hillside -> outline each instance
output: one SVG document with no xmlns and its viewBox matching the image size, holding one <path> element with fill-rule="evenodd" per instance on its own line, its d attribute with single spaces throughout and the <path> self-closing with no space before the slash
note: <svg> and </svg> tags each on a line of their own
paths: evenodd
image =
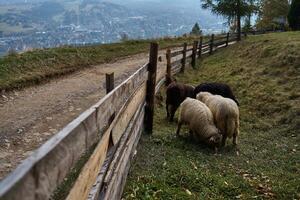
<svg viewBox="0 0 300 200">
<path fill-rule="evenodd" d="M 5 53 L 10 49 L 14 49 L 18 51 L 23 51 L 34 48 L 49 47 L 54 47 L 72 44 L 80 45 L 93 43 L 109 43 L 119 41 L 123 33 L 127 34 L 130 38 L 139 39 L 146 39 L 174 35 L 181 35 L 190 31 L 195 22 L 199 22 L 204 32 L 219 31 L 223 28 L 222 19 L 217 18 L 209 12 L 202 10 L 199 1 L 189 0 L 190 5 L 177 2 L 173 2 L 161 0 L 154 0 L 142 1 L 134 0 L 121 2 L 117 0 L 110 1 L 96 0 L 66 0 L 60 1 L 56 0 L 48 1 L 42 1 L 28 0 L 5 4 L 0 2 L 0 55 Z"/>
<path fill-rule="evenodd" d="M 137 156 L 130 173 L 124 195 L 124 199 L 257 199 L 300 199 L 299 185 L 300 179 L 300 137 L 299 133 L 300 121 L 300 32 L 289 32 L 254 36 L 230 47 L 219 51 L 199 63 L 196 70 L 188 69 L 185 74 L 176 76 L 178 81 L 195 85 L 207 81 L 227 82 L 231 85 L 240 102 L 241 130 L 238 148 L 233 148 L 231 141 L 227 141 L 227 146 L 216 155 L 205 146 L 196 144 L 187 139 L 187 132 L 184 139 L 175 137 L 176 123 L 170 123 L 166 121 L 165 108 L 156 104 L 155 115 L 155 124 L 153 136 L 144 135 L 138 147 Z"/>
<path fill-rule="evenodd" d="M 151 40 L 133 40 L 131 41 L 111 44 L 99 45 L 93 45 L 81 47 L 75 47 L 67 46 L 58 48 L 38 49 L 19 54 L 13 54 L 0 58 L 0 91 L 5 90 L 9 90 L 37 84 L 41 82 L 45 82 L 57 77 L 74 72 L 75 71 L 98 64 L 105 63 L 115 60 L 121 57 L 132 55 L 143 52 L 147 52 L 149 48 L 149 44 Z M 192 42 L 194 38 L 173 38 L 157 39 L 156 41 L 160 44 L 160 48 L 164 48 L 171 46 L 182 45 L 182 43 L 188 41 Z"/>
</svg>

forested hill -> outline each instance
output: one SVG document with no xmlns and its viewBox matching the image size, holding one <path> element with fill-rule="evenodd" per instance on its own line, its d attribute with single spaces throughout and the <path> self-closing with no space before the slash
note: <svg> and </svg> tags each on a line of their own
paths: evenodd
<svg viewBox="0 0 300 200">
<path fill-rule="evenodd" d="M 121 36 L 125 33 L 130 38 L 154 38 L 173 35 L 181 35 L 185 33 L 190 32 L 193 25 L 198 22 L 204 32 L 218 31 L 222 30 L 223 25 L 221 20 L 215 20 L 218 19 L 207 11 L 201 10 L 200 2 L 190 0 L 186 1 L 140 0 L 130 0 L 126 1 L 114 0 L 110 1 L 92 0 L 64 0 L 60 1 L 56 0 L 47 1 L 41 0 L 16 0 L 12 1 L 0 0 L 0 37 L 2 43 L 0 51 L 4 52 L 11 48 L 20 51 L 32 48 L 51 47 L 67 44 L 108 43 L 120 40 Z"/>
</svg>

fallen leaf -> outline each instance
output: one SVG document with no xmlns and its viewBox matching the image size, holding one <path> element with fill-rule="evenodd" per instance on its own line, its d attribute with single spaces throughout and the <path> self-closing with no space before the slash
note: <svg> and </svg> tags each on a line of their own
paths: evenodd
<svg viewBox="0 0 300 200">
<path fill-rule="evenodd" d="M 196 171 L 198 169 L 194 162 L 190 161 L 190 162 L 193 166 L 193 167 Z"/>
<path fill-rule="evenodd" d="M 185 189 L 185 192 L 189 195 L 191 196 L 193 194 L 187 189 Z"/>
</svg>

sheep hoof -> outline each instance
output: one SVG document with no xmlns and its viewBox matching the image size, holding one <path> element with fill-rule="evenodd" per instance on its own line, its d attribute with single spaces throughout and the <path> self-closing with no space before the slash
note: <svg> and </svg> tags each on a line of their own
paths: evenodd
<svg viewBox="0 0 300 200">
<path fill-rule="evenodd" d="M 218 148 L 216 146 L 214 149 L 215 155 L 219 154 L 218 153 Z"/>
</svg>

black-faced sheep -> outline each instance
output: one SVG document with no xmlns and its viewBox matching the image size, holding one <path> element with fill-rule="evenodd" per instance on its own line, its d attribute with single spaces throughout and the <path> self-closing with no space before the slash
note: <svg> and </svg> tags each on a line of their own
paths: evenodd
<svg viewBox="0 0 300 200">
<path fill-rule="evenodd" d="M 180 104 L 184 101 L 186 97 L 193 97 L 194 87 L 192 86 L 179 83 L 175 82 L 171 82 L 173 83 L 169 84 L 166 90 L 166 103 L 167 119 L 168 117 L 170 121 L 173 121 L 174 115 L 176 111 Z"/>
<path fill-rule="evenodd" d="M 208 107 L 203 103 L 195 99 L 190 98 L 186 98 L 180 106 L 179 112 L 178 125 L 176 135 L 179 136 L 180 131 L 182 124 L 186 124 L 189 126 L 190 132 L 195 140 L 204 142 L 211 146 L 216 148 L 220 145 L 222 136 L 216 126 L 215 126 L 212 113 Z"/>
<path fill-rule="evenodd" d="M 215 95 L 220 95 L 226 98 L 229 98 L 235 101 L 239 107 L 239 103 L 232 91 L 229 85 L 222 83 L 203 83 L 195 87 L 194 94 L 194 98 L 196 98 L 196 95 L 200 92 L 208 92 Z"/>
<path fill-rule="evenodd" d="M 232 99 L 221 97 L 223 96 L 217 95 L 212 95 L 211 93 L 205 92 L 200 92 L 197 96 L 196 98 L 207 105 L 207 106 L 211 111 L 213 115 L 215 124 L 216 124 L 217 128 L 221 131 L 222 136 L 222 146 L 225 146 L 226 138 L 232 138 L 233 136 L 233 144 L 237 146 L 237 138 L 239 134 L 239 110 L 237 105 Z"/>
</svg>

